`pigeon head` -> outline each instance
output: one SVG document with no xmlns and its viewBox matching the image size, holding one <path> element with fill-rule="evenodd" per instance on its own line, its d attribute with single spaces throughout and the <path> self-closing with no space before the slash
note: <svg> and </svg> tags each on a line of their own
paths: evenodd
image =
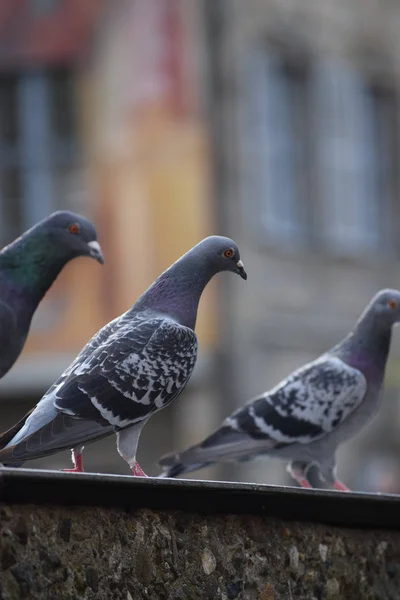
<svg viewBox="0 0 400 600">
<path fill-rule="evenodd" d="M 362 370 L 369 380 L 373 379 L 380 384 L 382 380 L 391 343 L 392 327 L 400 321 L 400 291 L 393 289 L 386 289 L 380 291 L 374 296 L 361 315 L 353 331 L 340 343 L 333 349 L 333 353 L 337 355 L 351 365 Z"/>
<path fill-rule="evenodd" d="M 0 251 L 0 278 L 3 285 L 7 282 L 7 286 L 12 289 L 13 285 L 25 290 L 33 300 L 32 307 L 40 300 L 52 284 L 64 266 L 71 260 L 80 256 L 90 256 L 101 263 L 105 262 L 97 238 L 96 229 L 90 221 L 80 215 L 67 211 L 59 211 L 51 215 L 28 230 Z"/>
<path fill-rule="evenodd" d="M 367 312 L 376 319 L 383 324 L 391 326 L 399 322 L 400 322 L 400 291 L 393 289 L 385 289 L 377 293 L 371 301 L 367 308 Z"/>
<path fill-rule="evenodd" d="M 229 238 L 218 236 L 212 236 L 203 240 L 192 248 L 163 273 L 158 278 L 138 300 L 133 307 L 133 311 L 150 310 L 167 315 L 175 319 L 181 324 L 194 329 L 196 322 L 199 301 L 204 288 L 213 276 L 220 272 L 227 271 L 240 275 L 244 279 L 248 279 L 237 245 Z"/>
<path fill-rule="evenodd" d="M 38 240 L 46 238 L 51 245 L 54 245 L 54 249 L 58 255 L 64 254 L 69 259 L 80 256 L 86 256 L 96 259 L 100 264 L 104 264 L 104 257 L 100 246 L 97 240 L 97 234 L 94 225 L 87 219 L 82 216 L 69 211 L 59 211 L 52 214 L 47 218 L 31 229 L 32 233 L 37 234 Z"/>
<path fill-rule="evenodd" d="M 187 255 L 191 254 L 200 256 L 206 268 L 210 270 L 213 274 L 224 271 L 230 271 L 239 275 L 245 280 L 248 278 L 243 263 L 240 258 L 239 248 L 233 240 L 229 238 L 220 236 L 211 236 L 198 243 Z"/>
</svg>

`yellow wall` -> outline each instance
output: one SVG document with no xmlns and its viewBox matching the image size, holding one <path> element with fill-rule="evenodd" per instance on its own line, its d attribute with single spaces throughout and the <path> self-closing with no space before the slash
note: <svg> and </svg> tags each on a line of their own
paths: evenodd
<svg viewBox="0 0 400 600">
<path fill-rule="evenodd" d="M 167 97 L 162 95 L 131 106 L 128 100 L 133 81 L 127 75 L 129 71 L 128 50 L 122 41 L 121 27 L 111 25 L 100 33 L 91 66 L 82 73 L 80 79 L 80 100 L 83 138 L 88 168 L 87 183 L 91 204 L 87 212 L 97 225 L 100 242 L 106 255 L 106 264 L 102 267 L 88 259 L 77 259 L 66 268 L 44 302 L 46 308 L 63 301 L 59 324 L 48 330 L 31 332 L 24 353 L 78 351 L 91 335 L 104 324 L 128 308 L 156 277 L 182 254 L 201 239 L 215 232 L 210 197 L 210 153 L 207 127 L 193 109 L 178 114 Z M 203 350 L 216 338 L 215 301 L 215 288 L 212 284 L 202 299 L 197 327 Z"/>
</svg>

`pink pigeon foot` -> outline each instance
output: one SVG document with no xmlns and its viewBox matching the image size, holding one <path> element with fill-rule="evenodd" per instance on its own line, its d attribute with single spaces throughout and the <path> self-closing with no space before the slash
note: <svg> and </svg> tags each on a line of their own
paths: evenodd
<svg viewBox="0 0 400 600">
<path fill-rule="evenodd" d="M 309 465 L 305 463 L 298 461 L 294 461 L 288 465 L 287 470 L 291 477 L 295 479 L 299 485 L 303 488 L 312 489 L 312 486 L 308 480 L 306 476 Z"/>
<path fill-rule="evenodd" d="M 336 480 L 333 484 L 334 489 L 338 490 L 339 491 L 349 492 L 351 490 L 341 482 L 338 480 Z"/>
<path fill-rule="evenodd" d="M 312 486 L 307 479 L 298 475 L 294 473 L 292 475 L 294 478 L 302 488 L 312 489 Z"/>
<path fill-rule="evenodd" d="M 63 472 L 72 472 L 76 473 L 80 472 L 84 472 L 83 463 L 82 453 L 80 452 L 76 452 L 74 449 L 72 452 L 72 459 L 74 464 L 74 468 L 70 469 L 63 469 Z"/>
<path fill-rule="evenodd" d="M 132 467 L 131 468 L 133 475 L 139 477 L 147 477 L 147 476 L 142 469 L 138 463 L 139 462 L 135 462 L 134 466 Z"/>
</svg>

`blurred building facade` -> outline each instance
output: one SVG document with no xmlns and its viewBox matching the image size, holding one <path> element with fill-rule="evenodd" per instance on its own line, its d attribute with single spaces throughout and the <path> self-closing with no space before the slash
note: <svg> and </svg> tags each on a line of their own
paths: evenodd
<svg viewBox="0 0 400 600">
<path fill-rule="evenodd" d="M 82 258 L 67 266 L 37 311 L 24 352 L 12 371 L 0 383 L 2 429 L 8 426 L 38 399 L 93 334 L 108 321 L 125 311 L 159 274 L 200 239 L 216 231 L 212 216 L 208 133 L 201 103 L 201 44 L 196 2 L 120 1 L 116 3 L 103 0 L 9 0 L 0 6 L 0 172 L 1 242 L 5 244 L 36 221 L 57 209 L 66 208 L 84 213 L 95 221 L 107 263 L 100 267 Z M 205 292 L 198 323 L 201 351 L 197 376 L 193 378 L 190 396 L 202 397 L 207 389 L 213 390 L 209 375 L 212 351 L 218 337 L 215 286 Z M 174 418 L 168 415 L 157 421 L 144 444 L 145 463 L 154 465 L 163 445 L 154 444 L 154 436 L 168 447 L 172 446 Z M 88 449 L 88 469 L 128 472 L 115 451 L 115 440 Z M 31 463 L 38 466 L 62 467 L 66 461 L 65 455 Z"/>
<path fill-rule="evenodd" d="M 360 1 L 347 2 L 278 0 L 239 2 L 209 3 L 209 38 L 213 54 L 213 107 L 216 151 L 219 161 L 217 187 L 223 221 L 240 245 L 250 267 L 248 285 L 231 295 L 228 280 L 224 294 L 228 321 L 236 327 L 225 326 L 223 346 L 230 349 L 226 377 L 232 392 L 225 397 L 237 403 L 275 384 L 291 370 L 329 348 L 344 335 L 367 302 L 380 287 L 399 287 L 399 104 L 400 46 L 397 33 L 400 22 L 400 7 L 396 2 Z M 341 477 L 360 490 L 389 485 L 399 490 L 398 450 L 399 402 L 399 343 L 396 335 L 386 381 L 385 401 L 379 418 L 364 436 L 342 450 L 339 462 Z M 282 466 L 273 462 L 242 466 L 239 477 L 254 480 L 278 481 L 282 474 Z"/>
<path fill-rule="evenodd" d="M 5 428 L 31 406 L 99 327 L 125 310 L 164 268 L 200 239 L 215 232 L 231 236 L 238 242 L 250 277 L 246 284 L 229 275 L 218 276 L 202 298 L 198 327 L 202 354 L 192 382 L 175 405 L 154 418 L 145 428 L 139 453 L 144 468 L 156 474 L 155 460 L 161 453 L 198 441 L 237 406 L 275 384 L 291 370 L 334 344 L 349 328 L 372 295 L 381 287 L 399 287 L 399 130 L 400 6 L 391 1 L 277 0 L 164 0 L 7 0 L 0 6 L 0 237 L 3 244 L 54 209 L 67 208 L 85 213 L 95 221 L 107 261 L 103 268 L 81 258 L 66 268 L 38 311 L 23 357 L 0 383 L 0 421 Z M 395 336 L 382 415 L 363 437 L 342 450 L 340 463 L 342 479 L 359 489 L 399 489 L 400 473 L 395 459 L 398 452 L 400 345 Z M 287 481 L 282 464 L 261 462 L 243 467 L 218 467 L 195 475 L 280 483 Z M 127 472 L 111 439 L 87 448 L 88 470 Z M 31 464 L 59 468 L 67 462 L 64 454 Z"/>
</svg>

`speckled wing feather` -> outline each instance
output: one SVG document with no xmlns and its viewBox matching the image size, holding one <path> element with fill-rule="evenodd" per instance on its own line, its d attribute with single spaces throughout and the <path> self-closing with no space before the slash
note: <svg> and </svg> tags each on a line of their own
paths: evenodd
<svg viewBox="0 0 400 600">
<path fill-rule="evenodd" d="M 68 447 L 107 435 L 112 430 L 117 430 L 146 419 L 153 413 L 173 401 L 185 386 L 193 370 L 197 355 L 197 338 L 192 330 L 178 324 L 170 318 L 142 313 L 132 316 L 127 315 L 109 324 L 94 337 L 68 369 L 50 389 L 27 419 L 12 441 L 12 446 L 23 443 L 24 447 L 14 451 L 13 456 L 22 459 L 45 453 L 47 449 Z M 0 462 L 4 459 L 4 450 L 0 455 Z"/>
<path fill-rule="evenodd" d="M 93 355 L 98 348 L 106 344 L 113 334 L 117 331 L 120 326 L 121 321 L 121 317 L 119 317 L 110 322 L 106 325 L 93 336 L 69 366 L 47 391 L 44 395 L 41 401 L 43 401 L 50 397 L 54 397 L 68 379 L 71 376 L 84 365 Z"/>
<path fill-rule="evenodd" d="M 349 366 L 338 358 L 325 355 L 319 359 L 297 370 L 272 390 L 239 409 L 224 421 L 221 427 L 199 444 L 179 453 L 163 457 L 159 462 L 166 470 L 165 476 L 171 477 L 200 468 L 217 461 L 246 460 L 253 456 L 265 454 L 292 444 L 307 444 L 315 441 L 332 431 L 352 413 L 363 402 L 367 389 L 367 383 L 363 373 Z"/>
<path fill-rule="evenodd" d="M 325 356 L 297 370 L 284 381 L 267 393 L 239 410 L 225 420 L 223 426 L 245 433 L 254 438 L 269 438 L 278 443 L 309 443 L 332 431 L 352 413 L 361 403 L 367 391 L 367 381 L 360 371 L 351 367 L 338 358 Z"/>
<path fill-rule="evenodd" d="M 187 382 L 193 370 L 197 355 L 197 338 L 192 330 L 178 324 L 170 318 L 157 316 L 149 317 L 142 313 L 123 323 L 111 337 L 91 354 L 89 358 L 75 368 L 61 388 L 57 390 L 54 403 L 56 408 L 74 417 L 103 420 L 117 429 L 122 428 L 147 418 L 152 413 L 168 404 L 180 393 Z"/>
<path fill-rule="evenodd" d="M 66 420 L 59 417 L 55 408 L 53 401 L 57 391 L 62 387 L 67 379 L 75 370 L 80 365 L 103 343 L 107 340 L 112 333 L 117 329 L 120 319 L 117 318 L 105 326 L 90 340 L 71 364 L 49 389 L 38 404 L 34 407 L 16 424 L 0 436 L 0 449 L 3 450 L 12 442 L 13 446 L 28 438 L 41 428 L 52 422 L 52 420 L 58 418 L 58 422 Z M 12 449 L 3 452 L 0 461 L 8 460 L 8 455 L 12 454 L 13 459 L 16 455 L 23 456 L 28 452 L 32 452 L 34 449 L 26 444 L 16 452 Z M 51 425 L 50 430 L 53 437 L 54 431 L 58 428 Z M 57 435 L 57 443 L 62 444 L 62 439 Z M 67 434 L 68 427 L 64 430 Z M 40 439 L 43 441 L 43 434 Z"/>
</svg>

